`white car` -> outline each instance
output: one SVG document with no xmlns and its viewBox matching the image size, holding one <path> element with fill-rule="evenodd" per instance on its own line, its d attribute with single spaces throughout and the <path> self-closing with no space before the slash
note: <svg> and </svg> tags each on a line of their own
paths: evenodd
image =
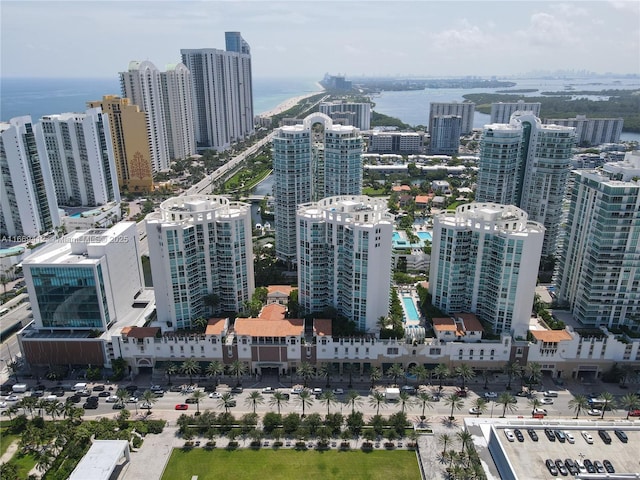
<svg viewBox="0 0 640 480">
<path fill-rule="evenodd" d="M 21 399 L 16 395 L 10 395 L 5 398 L 5 400 L 8 402 L 16 402 Z"/>
<path fill-rule="evenodd" d="M 534 408 L 532 414 L 535 415 L 547 415 L 547 410 L 542 408 Z"/>
<path fill-rule="evenodd" d="M 1 402 L 0 403 L 0 408 L 5 408 L 7 407 L 7 403 L 3 401 Z"/>
<path fill-rule="evenodd" d="M 344 390 L 341 388 L 335 388 L 333 391 L 334 394 L 336 395 L 340 395 L 344 393 Z"/>
<path fill-rule="evenodd" d="M 134 396 L 130 397 L 127 401 L 127 403 L 137 403 L 138 401 L 138 397 L 135 397 Z"/>
<path fill-rule="evenodd" d="M 116 396 L 113 395 L 108 397 L 105 400 L 106 403 L 117 403 L 119 400 L 120 399 Z"/>
<path fill-rule="evenodd" d="M 553 399 L 551 398 L 546 398 L 546 397 L 539 400 L 541 404 L 546 405 L 550 405 L 554 403 Z"/>
<path fill-rule="evenodd" d="M 314 388 L 312 393 L 315 395 L 321 395 L 322 393 L 322 388 Z"/>
<path fill-rule="evenodd" d="M 589 444 L 593 444 L 593 437 L 586 431 L 582 431 L 581 434 L 586 442 Z"/>
<path fill-rule="evenodd" d="M 508 429 L 504 429 L 504 433 L 506 437 L 509 442 L 514 442 L 515 440 L 515 435 L 514 435 L 512 430 Z"/>
<path fill-rule="evenodd" d="M 482 414 L 482 410 L 476 407 L 473 407 L 469 409 L 469 414 L 478 415 Z"/>
<path fill-rule="evenodd" d="M 296 385 L 292 387 L 291 392 L 293 394 L 300 394 L 304 389 L 305 388 L 301 385 Z"/>
<path fill-rule="evenodd" d="M 567 442 L 571 444 L 574 444 L 575 442 L 575 438 L 572 433 L 568 431 L 564 431 L 565 437 Z"/>
<path fill-rule="evenodd" d="M 209 394 L 209 398 L 216 399 L 222 398 L 222 395 L 218 392 L 212 392 Z"/>
<path fill-rule="evenodd" d="M 148 402 L 144 402 L 140 404 L 140 408 L 149 409 L 150 409 L 152 408 L 152 404 Z"/>
<path fill-rule="evenodd" d="M 275 393 L 275 389 L 272 387 L 266 387 L 262 389 L 262 393 L 265 394 L 271 394 Z"/>
<path fill-rule="evenodd" d="M 601 416 L 602 414 L 602 410 L 598 409 L 591 409 L 587 411 L 587 414 L 591 416 Z"/>
<path fill-rule="evenodd" d="M 499 395 L 495 392 L 485 392 L 484 395 L 485 398 L 497 398 L 498 396 Z"/>
</svg>

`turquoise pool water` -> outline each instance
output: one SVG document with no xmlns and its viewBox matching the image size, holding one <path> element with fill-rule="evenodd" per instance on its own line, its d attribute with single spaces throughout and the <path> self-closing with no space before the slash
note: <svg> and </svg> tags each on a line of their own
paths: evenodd
<svg viewBox="0 0 640 480">
<path fill-rule="evenodd" d="M 432 237 L 431 233 L 427 232 L 419 231 L 418 233 L 417 231 L 417 236 L 423 241 L 431 241 L 432 239 Z"/>
<path fill-rule="evenodd" d="M 8 248 L 4 249 L 0 249 L 0 256 L 10 256 L 22 253 L 24 252 L 25 248 L 21 246 L 15 246 Z"/>
<path fill-rule="evenodd" d="M 406 315 L 409 322 L 415 323 L 419 322 L 420 316 L 415 304 L 413 298 L 409 297 L 402 297 L 402 301 L 405 308 Z"/>
</svg>

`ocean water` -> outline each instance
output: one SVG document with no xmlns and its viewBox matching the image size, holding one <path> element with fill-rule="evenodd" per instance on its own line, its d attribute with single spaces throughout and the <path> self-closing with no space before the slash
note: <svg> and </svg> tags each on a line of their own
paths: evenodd
<svg viewBox="0 0 640 480">
<path fill-rule="evenodd" d="M 67 112 L 83 112 L 86 108 L 86 102 L 101 99 L 103 95 L 114 94 L 121 95 L 119 79 L 114 77 L 105 79 L 87 78 L 55 78 L 51 79 L 41 78 L 0 78 L 0 120 L 5 121 L 17 116 L 30 115 L 34 121 L 45 115 Z M 321 90 L 318 84 L 318 79 L 302 78 L 254 78 L 254 112 L 258 114 L 269 110 L 286 100 L 293 97 Z"/>
</svg>

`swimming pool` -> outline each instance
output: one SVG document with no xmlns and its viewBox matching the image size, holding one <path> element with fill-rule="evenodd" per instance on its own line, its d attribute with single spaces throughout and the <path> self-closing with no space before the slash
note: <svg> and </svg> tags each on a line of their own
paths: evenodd
<svg viewBox="0 0 640 480">
<path fill-rule="evenodd" d="M 412 297 L 402 297 L 402 300 L 404 307 L 406 318 L 407 321 L 413 323 L 418 323 L 420 319 L 420 316 L 414 301 Z"/>
<path fill-rule="evenodd" d="M 432 234 L 428 232 L 419 231 L 418 233 L 417 231 L 417 236 L 423 241 L 432 241 Z"/>
</svg>

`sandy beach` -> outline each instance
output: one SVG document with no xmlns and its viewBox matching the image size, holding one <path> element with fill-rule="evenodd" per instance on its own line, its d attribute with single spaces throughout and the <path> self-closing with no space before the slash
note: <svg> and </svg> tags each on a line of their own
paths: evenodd
<svg viewBox="0 0 640 480">
<path fill-rule="evenodd" d="M 298 103 L 303 100 L 307 98 L 321 93 L 324 91 L 318 83 L 319 91 L 313 92 L 286 100 L 278 105 L 276 107 L 265 112 L 258 114 L 263 117 L 270 117 L 281 113 L 293 107 Z"/>
</svg>

